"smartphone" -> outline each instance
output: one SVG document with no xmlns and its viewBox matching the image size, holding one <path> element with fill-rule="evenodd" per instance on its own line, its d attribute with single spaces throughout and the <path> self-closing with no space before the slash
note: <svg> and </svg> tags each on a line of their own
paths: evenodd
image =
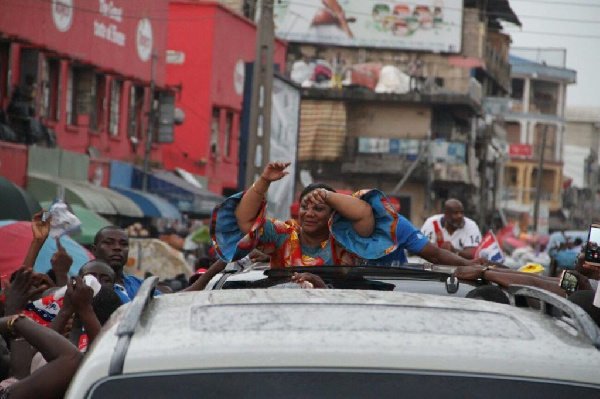
<svg viewBox="0 0 600 399">
<path fill-rule="evenodd" d="M 572 294 L 574 292 L 578 289 L 578 281 L 576 276 L 572 272 L 568 270 L 564 270 L 561 275 L 559 286 L 566 291 L 568 295 Z"/>
<path fill-rule="evenodd" d="M 600 224 L 594 224 L 596 223 L 590 225 L 585 251 L 585 261 L 589 264 L 595 266 L 600 267 Z"/>
</svg>

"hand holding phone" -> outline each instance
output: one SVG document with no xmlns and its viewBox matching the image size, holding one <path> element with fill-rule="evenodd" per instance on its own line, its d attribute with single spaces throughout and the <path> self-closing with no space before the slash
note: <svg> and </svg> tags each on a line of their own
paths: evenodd
<svg viewBox="0 0 600 399">
<path fill-rule="evenodd" d="M 578 280 L 576 275 L 572 272 L 568 270 L 564 270 L 561 275 L 559 284 L 560 288 L 566 291 L 567 295 L 570 295 L 575 292 L 578 288 Z"/>
<path fill-rule="evenodd" d="M 593 266 L 600 267 L 600 224 L 591 224 L 589 229 L 588 236 L 588 240 L 586 244 L 585 251 L 585 262 Z"/>
</svg>

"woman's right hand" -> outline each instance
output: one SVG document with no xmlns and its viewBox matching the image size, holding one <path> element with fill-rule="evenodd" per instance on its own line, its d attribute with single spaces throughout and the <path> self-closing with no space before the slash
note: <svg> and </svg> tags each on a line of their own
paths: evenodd
<svg viewBox="0 0 600 399">
<path fill-rule="evenodd" d="M 269 182 L 277 181 L 290 173 L 284 170 L 292 163 L 290 162 L 285 162 L 275 161 L 267 164 L 260 177 Z"/>
</svg>

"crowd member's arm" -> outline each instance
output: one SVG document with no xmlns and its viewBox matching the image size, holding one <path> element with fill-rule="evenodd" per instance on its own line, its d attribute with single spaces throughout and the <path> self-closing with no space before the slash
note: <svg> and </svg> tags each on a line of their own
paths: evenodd
<svg viewBox="0 0 600 399">
<path fill-rule="evenodd" d="M 36 279 L 33 272 L 28 269 L 21 268 L 15 272 L 15 277 L 13 283 L 7 283 L 7 286 L 5 290 L 5 300 L 4 307 L 6 316 L 20 313 L 25 307 L 28 301 L 35 297 L 48 288 L 46 285 L 36 286 Z"/>
<path fill-rule="evenodd" d="M 17 271 L 13 282 L 6 287 L 5 294 L 5 316 L 9 316 L 16 315 L 22 312 L 29 300 L 40 293 L 45 288 L 35 288 L 34 283 L 34 277 L 31 270 L 22 268 Z M 6 342 L 10 341 L 11 353 L 11 368 L 13 376 L 17 378 L 23 378 L 28 375 L 32 358 L 35 352 L 28 343 L 22 340 L 18 340 L 15 336 L 8 336 Z"/>
<path fill-rule="evenodd" d="M 505 288 L 512 284 L 523 285 L 540 288 L 554 293 L 566 298 L 566 292 L 558 286 L 558 279 L 554 278 L 547 278 L 512 270 L 504 269 L 500 270 L 475 266 L 472 267 L 460 268 L 455 271 L 455 276 L 460 279 L 467 280 L 474 280 L 481 279 L 495 283 Z"/>
<path fill-rule="evenodd" d="M 44 327 L 25 317 L 15 316 L 0 318 L 0 335 L 9 336 L 14 333 L 20 336 L 39 351 L 48 363 L 40 368 L 30 375 L 16 382 L 9 387 L 9 395 L 10 399 L 27 398 L 40 398 L 44 397 L 51 398 L 63 396 L 82 359 L 81 352 L 65 338 L 49 328 Z"/>
<path fill-rule="evenodd" d="M 319 289 L 326 289 L 328 288 L 326 284 L 320 276 L 310 273 L 306 272 L 304 273 L 296 273 L 292 276 L 291 280 L 301 285 L 304 283 L 310 283 L 312 286 L 312 288 Z"/>
<path fill-rule="evenodd" d="M 373 214 L 373 210 L 368 203 L 356 197 L 344 194 L 336 193 L 323 189 L 315 189 L 306 195 L 307 201 L 317 204 L 325 204 L 329 206 L 343 217 L 351 221 L 353 229 L 362 237 L 368 237 L 372 235 L 375 227 L 375 218 Z"/>
<path fill-rule="evenodd" d="M 193 284 L 186 288 L 181 291 L 198 291 L 203 290 L 213 277 L 222 271 L 223 271 L 227 264 L 223 261 L 219 259 L 210 266 L 208 270 L 199 277 Z"/>
<path fill-rule="evenodd" d="M 89 344 L 91 344 L 101 329 L 101 325 L 93 309 L 92 303 L 93 299 L 93 291 L 80 276 L 74 276 L 67 281 L 67 288 L 63 300 L 63 304 L 61 308 L 50 324 L 50 328 L 61 334 L 63 334 L 69 321 L 74 314 L 78 316 L 88 336 Z"/>
<path fill-rule="evenodd" d="M 285 163 L 281 162 L 272 162 L 267 164 L 261 175 L 245 193 L 235 211 L 235 214 L 241 233 L 246 234 L 250 231 L 258 213 L 261 205 L 269 188 L 271 183 L 280 179 L 289 174 L 285 169 L 290 165 L 290 162 Z"/>
<path fill-rule="evenodd" d="M 465 258 L 447 250 L 439 248 L 435 245 L 428 242 L 418 254 L 422 258 L 434 264 L 444 265 L 461 266 L 470 266 L 480 264 L 483 262 L 479 259 L 473 260 Z"/>
<path fill-rule="evenodd" d="M 72 258 L 61 245 L 59 236 L 56 240 L 57 251 L 53 255 L 50 261 L 53 270 L 56 277 L 56 285 L 60 287 L 67 285 L 68 279 L 68 273 L 73 262 Z"/>
<path fill-rule="evenodd" d="M 474 254 L 476 249 L 476 247 L 466 247 L 462 250 L 457 250 L 457 255 L 466 259 L 472 260 L 474 258 Z"/>
<path fill-rule="evenodd" d="M 29 269 L 33 269 L 37 257 L 41 249 L 49 234 L 50 228 L 50 216 L 44 221 L 42 221 L 43 212 L 39 212 L 32 216 L 31 224 L 33 236 L 32 240 L 25 258 L 23 262 L 23 267 Z"/>
</svg>

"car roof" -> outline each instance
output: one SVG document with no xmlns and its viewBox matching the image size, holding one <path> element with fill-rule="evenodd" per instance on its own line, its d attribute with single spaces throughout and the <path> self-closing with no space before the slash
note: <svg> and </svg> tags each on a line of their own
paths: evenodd
<svg viewBox="0 0 600 399">
<path fill-rule="evenodd" d="M 589 339 L 566 322 L 528 309 L 469 299 L 414 293 L 350 290 L 253 289 L 189 292 L 164 295 L 152 299 L 144 306 L 132 328 L 132 335 L 119 373 L 123 375 L 178 370 L 211 370 L 273 368 L 325 368 L 433 371 L 437 372 L 482 374 L 519 378 L 547 379 L 581 383 L 599 384 L 600 356 Z M 79 392 L 94 381 L 115 373 L 113 367 L 120 346 L 119 329 L 129 323 L 126 312 L 135 307 L 136 303 L 121 308 L 94 344 L 77 374 L 70 392 Z"/>
</svg>

